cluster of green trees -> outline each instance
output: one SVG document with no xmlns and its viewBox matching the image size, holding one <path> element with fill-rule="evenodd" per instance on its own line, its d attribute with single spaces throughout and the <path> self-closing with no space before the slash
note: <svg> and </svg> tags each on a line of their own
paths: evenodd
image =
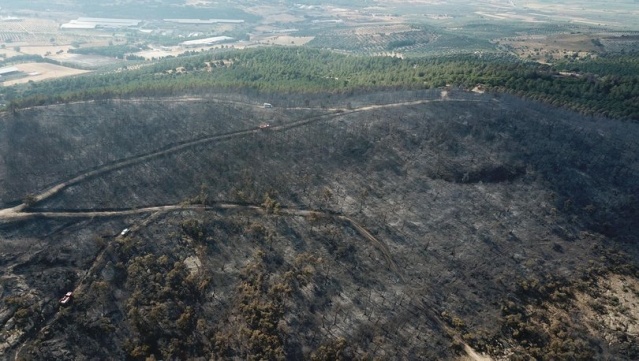
<svg viewBox="0 0 639 361">
<path fill-rule="evenodd" d="M 12 57 L 4 58 L 0 63 L 0 67 L 9 66 L 7 65 L 29 62 L 45 62 L 58 63 L 50 59 L 45 58 L 39 55 L 25 54 L 13 56 Z"/>
<path fill-rule="evenodd" d="M 471 88 L 481 84 L 489 91 L 509 93 L 578 111 L 590 115 L 598 115 L 639 120 L 639 59 L 628 55 L 560 64 L 554 66 L 522 61 L 506 55 L 459 55 L 444 57 L 403 59 L 391 57 L 351 56 L 307 48 L 278 48 L 274 47 L 239 51 L 225 51 L 165 60 L 134 71 L 83 76 L 33 84 L 22 90 L 21 97 L 13 100 L 10 106 L 14 108 L 75 100 L 133 96 L 157 96 L 209 90 L 250 88 L 265 92 L 325 92 L 342 93 L 365 89 L 418 89 L 448 86 Z M 575 71 L 573 75 L 564 72 Z"/>
<path fill-rule="evenodd" d="M 581 73 L 594 74 L 601 76 L 630 77 L 639 75 L 639 60 L 636 54 L 619 54 L 617 55 L 601 55 L 595 59 L 579 60 L 557 64 L 557 68 L 561 70 L 572 71 Z"/>
<path fill-rule="evenodd" d="M 392 50 L 398 48 L 404 47 L 411 46 L 416 44 L 416 40 L 412 39 L 406 39 L 402 40 L 394 40 L 389 42 L 387 46 L 387 50 Z"/>
<path fill-rule="evenodd" d="M 68 52 L 77 54 L 94 55 L 98 55 L 115 58 L 122 59 L 128 58 L 127 54 L 134 53 L 147 48 L 146 46 L 118 45 L 110 45 L 112 46 L 93 47 L 89 47 L 73 49 L 69 49 Z"/>
</svg>

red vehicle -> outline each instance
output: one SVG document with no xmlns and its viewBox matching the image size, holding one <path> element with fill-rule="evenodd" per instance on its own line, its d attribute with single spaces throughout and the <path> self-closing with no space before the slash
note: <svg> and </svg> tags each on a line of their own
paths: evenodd
<svg viewBox="0 0 639 361">
<path fill-rule="evenodd" d="M 69 304 L 73 296 L 73 292 L 69 291 L 71 292 L 67 292 L 59 301 L 61 305 L 65 305 Z"/>
</svg>

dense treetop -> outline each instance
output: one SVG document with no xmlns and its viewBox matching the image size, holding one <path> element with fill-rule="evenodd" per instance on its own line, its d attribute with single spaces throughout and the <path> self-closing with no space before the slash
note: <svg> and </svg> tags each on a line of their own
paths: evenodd
<svg viewBox="0 0 639 361">
<path fill-rule="evenodd" d="M 135 70 L 125 70 L 32 84 L 8 96 L 12 108 L 83 99 L 102 99 L 112 97 L 168 95 L 200 92 L 212 89 L 237 89 L 246 87 L 265 92 L 345 92 L 364 89 L 409 89 L 451 86 L 471 89 L 479 84 L 489 91 L 504 92 L 572 109 L 587 114 L 639 120 L 639 59 L 630 55 L 612 56 L 592 60 L 568 61 L 553 66 L 522 61 L 508 55 L 480 54 L 404 59 L 389 57 L 352 56 L 314 49 L 277 47 L 243 50 L 233 50 L 184 56 L 142 66 Z"/>
</svg>

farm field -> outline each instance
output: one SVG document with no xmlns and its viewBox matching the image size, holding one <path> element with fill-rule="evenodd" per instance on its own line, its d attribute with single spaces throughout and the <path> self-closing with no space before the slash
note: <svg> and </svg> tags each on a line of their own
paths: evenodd
<svg viewBox="0 0 639 361">
<path fill-rule="evenodd" d="M 18 21 L 0 21 L 0 42 L 7 43 L 43 43 L 48 44 L 59 35 L 58 22 L 48 19 L 22 18 Z"/>
<path fill-rule="evenodd" d="M 41 81 L 49 79 L 58 78 L 81 74 L 89 72 L 90 71 L 71 68 L 48 63 L 25 63 L 15 66 L 21 71 L 27 73 L 37 73 L 37 75 L 31 75 L 24 78 L 8 81 L 2 84 L 8 86 L 18 84 L 26 83 L 30 81 Z"/>
<path fill-rule="evenodd" d="M 297 46 L 306 44 L 316 38 L 312 36 L 304 36 L 304 37 L 285 35 L 274 35 L 272 36 L 263 36 L 250 39 L 254 42 L 257 42 L 262 44 L 267 43 L 265 44 L 280 45 L 295 45 Z"/>
<path fill-rule="evenodd" d="M 45 56 L 55 59 L 62 58 L 61 54 L 65 53 L 75 45 L 80 45 L 86 47 L 106 46 L 110 44 L 118 44 L 124 40 L 112 35 L 106 35 L 100 32 L 85 32 L 61 31 L 59 28 L 61 21 L 41 18 L 29 17 L 25 17 L 18 20 L 10 21 L 0 21 L 0 44 L 4 45 L 4 49 L 0 49 L 0 54 L 4 54 L 6 58 L 21 55 L 32 55 Z"/>
<path fill-rule="evenodd" d="M 66 21 L 62 19 L 56 20 L 38 17 L 20 17 L 19 20 L 7 21 L 0 21 L 0 44 L 4 44 L 6 48 L 16 47 L 37 49 L 39 47 L 56 47 L 68 45 L 75 42 L 85 44 L 91 44 L 96 46 L 100 44 L 108 45 L 109 39 L 99 32 L 71 31 L 60 30 L 60 24 Z M 112 34 L 107 36 L 112 39 Z"/>
<path fill-rule="evenodd" d="M 110 65 L 115 64 L 122 61 L 115 58 L 105 56 L 89 54 L 62 53 L 51 57 L 52 59 L 84 68 L 89 68 L 91 69 Z"/>
<path fill-rule="evenodd" d="M 595 25 L 622 27 L 632 27 L 636 25 L 636 20 L 639 15 L 639 8 L 636 1 L 630 0 L 623 0 L 621 1 L 616 1 L 612 4 L 606 1 L 590 1 L 586 4 L 582 1 L 563 2 L 559 4 L 553 2 L 537 1 L 526 2 L 525 8 L 529 11 L 534 11 L 539 13 L 548 20 L 566 20 L 577 23 L 585 23 Z"/>
<path fill-rule="evenodd" d="M 582 57 L 594 53 L 602 49 L 596 45 L 597 34 L 572 35 L 574 34 L 560 34 L 547 36 L 521 36 L 513 38 L 500 39 L 500 43 L 514 49 L 518 56 L 525 58 L 529 58 L 541 61 L 555 59 L 560 59 L 569 56 L 577 56 Z"/>
<path fill-rule="evenodd" d="M 239 5 L 251 19 L 241 26 L 225 24 L 210 26 L 178 26 L 155 21 L 144 24 L 145 33 L 132 29 L 121 29 L 116 32 L 104 29 L 78 30 L 61 30 L 60 25 L 79 14 L 59 13 L 43 18 L 36 18 L 37 14 L 18 15 L 19 20 L 0 22 L 0 44 L 4 45 L 0 55 L 6 58 L 22 55 L 37 55 L 87 68 L 109 66 L 113 62 L 100 59 L 69 57 L 68 50 L 79 47 L 95 47 L 133 43 L 147 44 L 151 49 L 135 55 L 151 60 L 180 55 L 185 52 L 214 50 L 220 46 L 204 46 L 197 48 L 176 47 L 185 38 L 193 36 L 203 37 L 224 34 L 238 40 L 229 46 L 236 48 L 259 46 L 307 46 L 356 54 L 396 56 L 446 55 L 466 53 L 506 51 L 525 59 L 545 62 L 570 57 L 595 56 L 600 53 L 633 50 L 637 45 L 617 36 L 610 39 L 600 36 L 605 48 L 590 42 L 607 31 L 631 31 L 635 24 L 630 20 L 639 17 L 639 8 L 631 1 L 621 1 L 612 7 L 597 1 L 586 4 L 568 1 L 565 5 L 536 1 L 510 4 L 503 1 L 485 1 L 449 2 L 417 0 L 411 2 L 399 1 L 378 2 L 356 10 L 352 6 L 328 2 L 314 6 L 274 4 L 270 3 Z M 212 7 L 213 2 L 196 1 L 197 6 Z"/>
</svg>

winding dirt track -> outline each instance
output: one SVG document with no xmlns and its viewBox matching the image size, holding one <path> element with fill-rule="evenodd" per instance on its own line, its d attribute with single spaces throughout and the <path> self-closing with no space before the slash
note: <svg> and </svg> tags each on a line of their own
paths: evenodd
<svg viewBox="0 0 639 361">
<path fill-rule="evenodd" d="M 62 211 L 22 212 L 9 212 L 0 216 L 0 219 L 7 221 L 16 221 L 43 218 L 92 218 L 105 217 L 103 218 L 128 216 L 132 215 L 154 213 L 162 213 L 174 211 L 188 210 L 209 211 L 234 209 L 242 211 L 254 211 L 262 213 L 267 213 L 266 209 L 257 205 L 251 205 L 232 203 L 217 203 L 206 206 L 198 205 L 171 205 L 159 206 L 113 211 L 80 211 L 76 212 Z M 383 254 L 385 259 L 389 266 L 395 273 L 400 274 L 394 262 L 391 257 L 390 252 L 386 244 L 377 239 L 373 235 L 357 222 L 351 218 L 343 215 L 336 215 L 326 212 L 315 210 L 308 210 L 289 208 L 282 208 L 276 214 L 282 216 L 296 216 L 307 217 L 315 215 L 320 216 L 337 221 L 341 221 L 349 224 L 363 237 L 368 240 Z"/>
<path fill-rule="evenodd" d="M 332 108 L 324 109 L 329 113 L 310 117 L 286 124 L 272 126 L 267 131 L 258 127 L 222 134 L 214 135 L 189 141 L 153 152 L 139 155 L 121 160 L 115 163 L 85 172 L 75 177 L 59 183 L 35 195 L 31 201 L 31 205 L 44 201 L 71 186 L 92 178 L 114 171 L 152 160 L 156 158 L 180 152 L 196 146 L 213 142 L 251 135 L 260 132 L 284 131 L 309 124 L 314 122 L 330 120 L 344 115 L 373 110 L 437 102 L 487 102 L 484 100 L 454 99 L 442 98 L 366 106 L 354 109 Z M 6 223 L 37 218 L 77 218 L 112 217 L 190 209 L 202 209 L 202 206 L 191 206 L 171 205 L 110 211 L 81 211 L 77 212 L 59 211 L 28 212 L 29 205 L 23 203 L 13 207 L 0 210 L 0 222 Z M 300 216 L 320 215 L 351 224 L 362 236 L 370 241 L 382 252 L 388 264 L 396 274 L 401 274 L 392 260 L 388 247 L 351 218 L 341 215 L 337 216 L 319 211 L 284 209 L 281 214 Z M 207 208 L 227 209 L 234 208 L 242 209 L 263 210 L 260 206 L 251 206 L 228 203 L 220 203 Z M 201 98 L 179 98 L 174 101 L 187 102 L 202 100 L 212 100 Z M 221 100 L 220 103 L 230 103 L 247 105 L 247 103 Z M 137 99 L 132 102 L 149 102 L 161 100 L 141 100 Z M 312 108 L 289 108 L 293 109 L 314 109 Z"/>
<path fill-rule="evenodd" d="M 34 196 L 30 205 L 41 202 L 57 194 L 68 187 L 101 175 L 170 154 L 177 153 L 196 146 L 217 141 L 246 136 L 265 131 L 257 127 L 244 130 L 210 136 L 175 145 L 153 152 L 123 159 L 115 163 L 85 172 L 75 177 L 59 183 Z M 0 222 L 4 223 L 39 218 L 75 218 L 112 217 L 190 209 L 202 209 L 201 206 L 170 205 L 112 211 L 80 211 L 76 212 L 60 211 L 54 211 L 32 212 L 28 211 L 29 205 L 23 203 L 14 207 L 0 210 Z M 323 120 L 330 120 L 344 115 L 373 110 L 437 102 L 487 102 L 482 100 L 458 99 L 449 99 L 446 95 L 441 98 L 367 106 L 354 109 L 333 108 L 325 109 L 329 113 L 310 117 L 286 124 L 272 126 L 267 131 L 283 131 Z M 315 210 L 283 209 L 280 213 L 297 216 L 308 216 L 314 214 L 349 223 L 358 233 L 371 242 L 382 252 L 388 264 L 396 274 L 401 275 L 393 261 L 387 246 L 351 218 L 343 215 L 338 216 Z M 260 206 L 251 206 L 228 203 L 219 203 L 206 208 L 227 209 L 233 208 L 263 211 Z M 174 101 L 187 102 L 205 100 L 204 98 L 179 98 Z M 230 103 L 247 105 L 247 103 L 220 100 L 219 103 Z M 148 102 L 161 100 L 141 100 L 137 99 L 133 102 Z M 314 109 L 312 108 L 293 108 L 297 109 Z"/>
<path fill-rule="evenodd" d="M 77 184 L 94 177 L 110 172 L 128 167 L 154 159 L 187 150 L 196 146 L 218 141 L 242 137 L 266 131 L 265 130 L 258 127 L 210 136 L 175 145 L 153 152 L 122 159 L 114 163 L 81 174 L 73 178 L 62 182 L 34 196 L 33 203 L 39 203 L 55 195 L 70 186 Z M 367 106 L 349 110 L 341 108 L 334 108 L 324 109 L 330 113 L 314 116 L 286 124 L 271 126 L 267 131 L 283 131 L 299 127 L 322 120 L 330 120 L 348 114 L 379 109 L 422 104 L 442 101 L 451 102 L 486 102 L 481 100 L 453 99 L 430 99 L 416 101 Z M 10 220 L 21 219 L 22 213 L 28 206 L 23 203 L 17 206 L 0 210 L 0 220 Z M 178 101 L 194 101 L 198 98 L 185 98 Z M 242 104 L 246 105 L 246 103 L 224 101 L 227 103 Z M 314 109 L 312 108 L 289 108 L 293 109 Z M 64 213 L 59 213 L 61 217 L 65 217 Z"/>
</svg>

